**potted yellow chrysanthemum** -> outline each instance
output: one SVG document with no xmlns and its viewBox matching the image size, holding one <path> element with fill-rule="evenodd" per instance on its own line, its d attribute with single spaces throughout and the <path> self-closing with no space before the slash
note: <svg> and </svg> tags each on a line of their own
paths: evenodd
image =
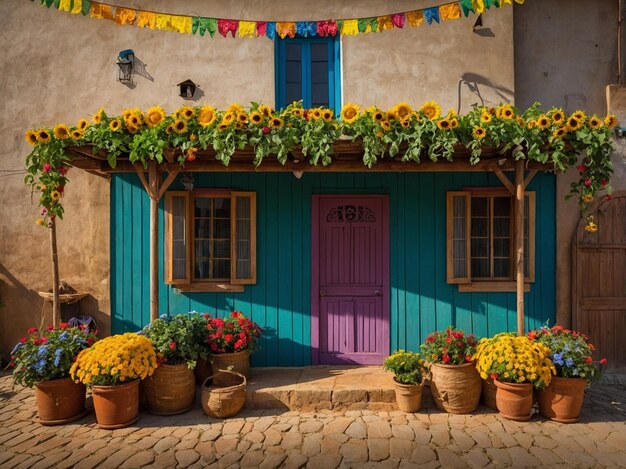
<svg viewBox="0 0 626 469">
<path fill-rule="evenodd" d="M 403 351 L 405 350 L 399 350 L 384 360 L 384 369 L 394 373 L 394 380 L 396 400 L 400 410 L 409 413 L 417 412 L 421 407 L 421 400 L 424 378 L 427 371 L 424 365 L 424 361 L 418 353 Z"/>
<path fill-rule="evenodd" d="M 139 380 L 152 375 L 157 365 L 157 357 L 151 341 L 145 337 L 132 332 L 108 337 L 96 343 L 91 347 L 82 351 L 78 356 L 70 371 L 71 377 L 76 381 L 91 387 L 97 423 L 100 428 L 111 429 L 126 427 L 137 421 L 139 412 Z"/>
</svg>

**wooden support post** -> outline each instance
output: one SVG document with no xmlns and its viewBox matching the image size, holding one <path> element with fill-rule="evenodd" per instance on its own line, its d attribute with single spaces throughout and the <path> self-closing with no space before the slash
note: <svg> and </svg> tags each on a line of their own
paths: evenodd
<svg viewBox="0 0 626 469">
<path fill-rule="evenodd" d="M 52 288 L 53 292 L 52 311 L 52 323 L 56 329 L 59 325 L 61 320 L 60 309 L 59 286 L 59 279 L 58 256 L 56 234 L 56 228 L 55 219 L 52 217 L 49 223 L 51 252 L 52 258 L 52 274 L 53 284 Z"/>
<path fill-rule="evenodd" d="M 151 321 L 157 319 L 159 315 L 158 294 L 158 203 L 159 181 L 160 175 L 157 169 L 157 165 L 156 161 L 149 161 L 149 183 L 150 209 L 150 317 Z"/>
<path fill-rule="evenodd" d="M 524 160 L 517 160 L 515 163 L 515 236 L 516 268 L 517 315 L 517 333 L 521 336 L 525 334 L 524 301 L 524 203 L 525 199 L 524 184 Z"/>
</svg>

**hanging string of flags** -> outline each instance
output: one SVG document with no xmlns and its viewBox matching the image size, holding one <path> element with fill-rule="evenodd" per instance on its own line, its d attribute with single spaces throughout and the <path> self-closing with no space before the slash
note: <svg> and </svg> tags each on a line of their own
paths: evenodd
<svg viewBox="0 0 626 469">
<path fill-rule="evenodd" d="M 141 10 L 89 0 L 40 0 L 42 5 L 62 11 L 98 19 L 106 19 L 121 25 L 128 25 L 155 30 L 172 31 L 180 33 L 214 37 L 216 32 L 226 37 L 230 34 L 234 37 L 246 38 L 265 37 L 272 40 L 277 36 L 281 38 L 298 36 L 306 37 L 367 34 L 371 32 L 380 32 L 396 28 L 403 28 L 407 24 L 412 27 L 458 19 L 471 13 L 479 14 L 493 7 L 499 8 L 513 2 L 522 4 L 525 0 L 460 0 L 431 7 L 374 17 L 313 21 L 255 21 L 169 14 L 146 10 Z"/>
</svg>

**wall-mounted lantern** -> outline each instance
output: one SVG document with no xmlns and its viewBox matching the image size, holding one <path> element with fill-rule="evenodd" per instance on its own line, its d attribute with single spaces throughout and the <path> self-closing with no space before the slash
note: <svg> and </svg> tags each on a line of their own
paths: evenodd
<svg viewBox="0 0 626 469">
<path fill-rule="evenodd" d="M 118 81 L 124 83 L 132 83 L 132 72 L 134 64 L 134 53 L 132 49 L 128 49 L 120 52 L 119 51 L 117 64 L 119 68 L 118 73 Z"/>
<path fill-rule="evenodd" d="M 197 86 L 191 79 L 187 79 L 177 85 L 180 89 L 179 95 L 185 99 L 189 99 L 193 98 Z"/>
</svg>

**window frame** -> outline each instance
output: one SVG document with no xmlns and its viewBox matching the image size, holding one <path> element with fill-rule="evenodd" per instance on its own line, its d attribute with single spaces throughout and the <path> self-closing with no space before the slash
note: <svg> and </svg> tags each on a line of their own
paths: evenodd
<svg viewBox="0 0 626 469">
<path fill-rule="evenodd" d="M 243 191 L 227 189 L 206 189 L 202 188 L 191 191 L 169 191 L 165 193 L 164 250 L 164 283 L 173 286 L 181 291 L 212 292 L 243 292 L 245 285 L 256 284 L 256 258 L 257 254 L 256 237 L 256 193 L 251 191 Z M 198 198 L 230 198 L 230 279 L 195 279 L 195 273 L 195 222 L 194 201 Z M 237 197 L 249 198 L 250 203 L 250 231 L 249 235 L 250 249 L 250 278 L 237 278 Z M 173 278 L 173 235 L 174 225 L 173 198 L 182 197 L 185 201 L 184 211 L 185 215 L 185 244 L 186 266 L 184 278 Z"/>
<path fill-rule="evenodd" d="M 341 90 L 341 44 L 339 35 L 324 37 L 305 37 L 297 36 L 293 38 L 287 37 L 283 39 L 276 37 L 275 42 L 275 102 L 277 110 L 291 104 L 286 101 L 286 57 L 286 43 L 299 44 L 303 45 L 302 62 L 302 85 L 303 105 L 304 109 L 312 107 L 310 63 L 311 59 L 311 44 L 324 43 L 328 45 L 329 56 L 328 65 L 329 101 L 328 108 L 333 110 L 337 116 L 340 112 L 342 99 Z"/>
<path fill-rule="evenodd" d="M 489 187 L 481 187 L 479 188 L 465 188 L 459 191 L 448 191 L 446 195 L 446 249 L 447 271 L 447 283 L 457 285 L 460 292 L 511 292 L 516 291 L 515 273 L 515 212 L 514 197 L 505 188 Z M 494 220 L 493 209 L 494 197 L 501 197 L 508 196 L 511 202 L 510 223 L 510 238 L 511 242 L 510 251 L 511 275 L 505 278 L 493 277 L 472 277 L 471 235 L 472 217 L 471 207 L 472 197 L 489 197 L 489 238 L 490 248 L 489 253 L 490 273 L 493 274 L 494 253 L 493 248 L 493 224 Z M 455 276 L 454 265 L 455 260 L 454 255 L 454 197 L 465 197 L 465 228 L 466 276 Z M 526 292 L 530 291 L 530 284 L 535 282 L 535 253 L 536 231 L 536 193 L 532 191 L 525 191 L 525 211 L 528 215 L 528 249 L 525 249 L 525 256 L 528 260 L 528 270 L 525 274 L 524 282 Z"/>
</svg>

